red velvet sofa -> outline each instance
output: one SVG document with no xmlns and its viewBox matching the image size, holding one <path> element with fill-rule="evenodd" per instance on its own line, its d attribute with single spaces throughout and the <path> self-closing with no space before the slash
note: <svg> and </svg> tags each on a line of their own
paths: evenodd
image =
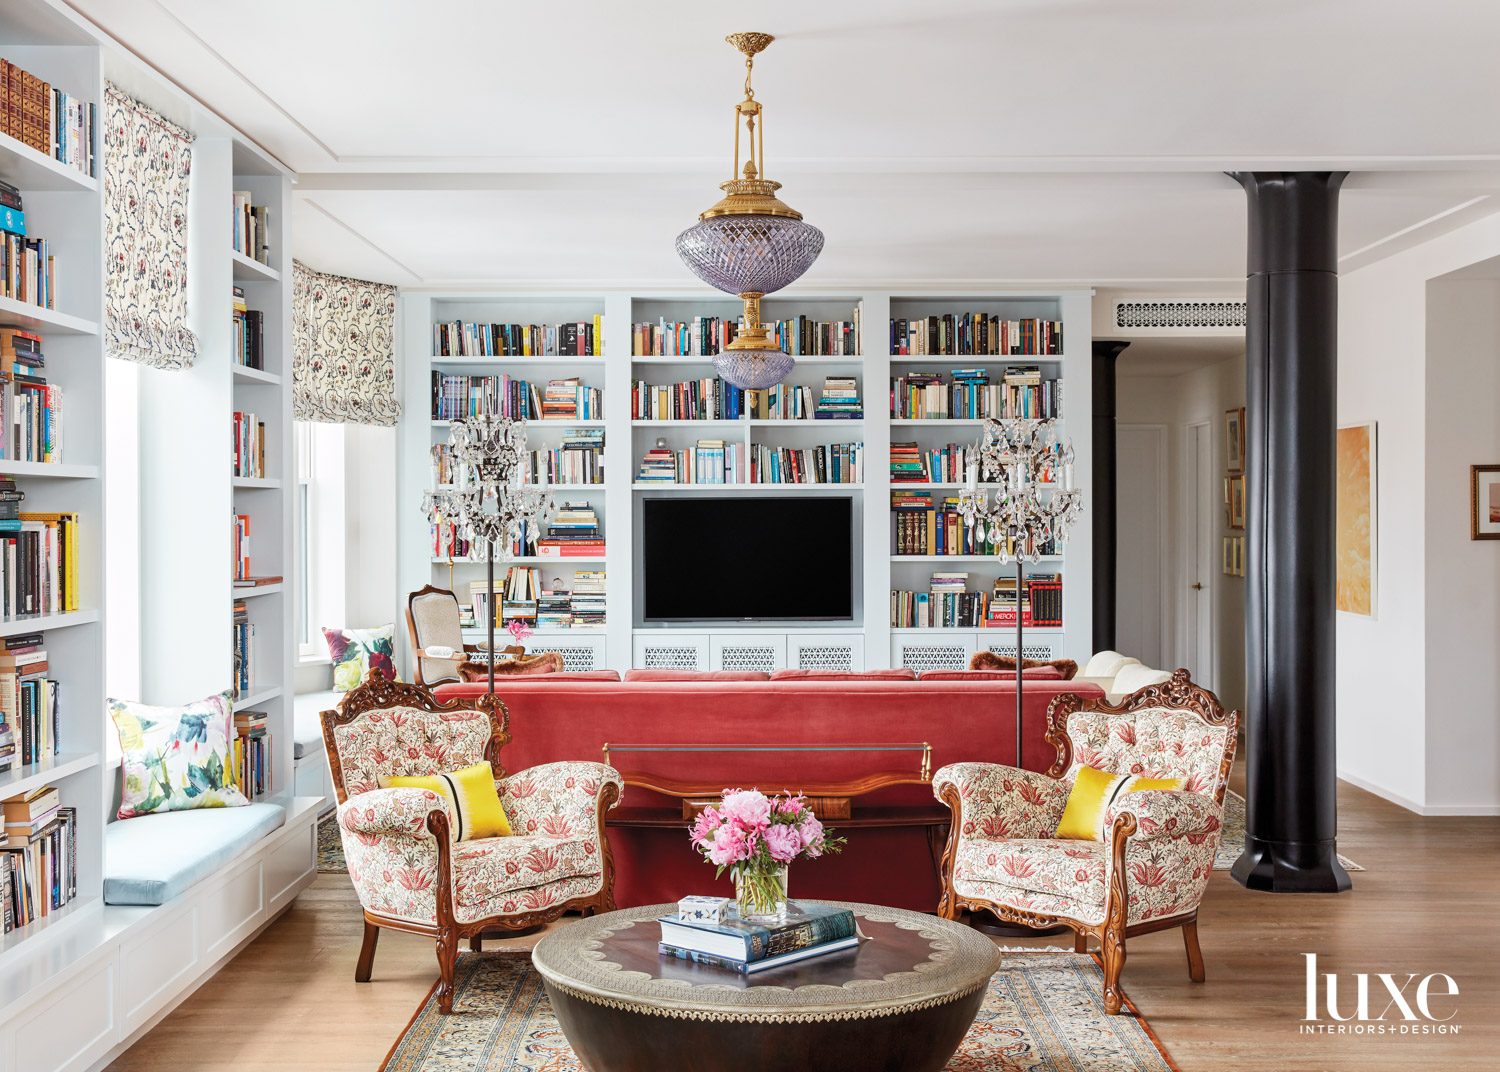
<svg viewBox="0 0 1500 1072">
<path fill-rule="evenodd" d="M 501 757 L 510 771 L 556 760 L 602 759 L 606 743 L 615 768 L 670 780 L 777 791 L 815 782 L 842 782 L 887 769 L 920 771 L 921 751 L 811 750 L 818 748 L 931 744 L 931 771 L 956 761 L 1014 762 L 1015 682 L 991 674 L 958 680 L 722 680 L 599 680 L 595 674 L 510 677 L 496 682 L 509 710 L 512 741 Z M 925 911 L 935 911 L 939 899 L 938 864 L 948 815 L 926 784 L 893 785 L 853 799 L 851 822 L 827 822 L 850 840 L 842 855 L 794 863 L 789 879 L 792 895 L 872 902 Z M 628 785 L 608 828 L 616 872 L 615 898 L 621 907 L 673 901 L 688 893 L 731 892 L 728 877 L 715 881 L 712 868 L 689 846 L 681 800 Z M 1053 697 L 1067 692 L 1103 696 L 1097 685 L 1028 674 L 1024 694 L 1023 766 L 1045 771 L 1056 756 L 1044 739 L 1046 711 Z M 640 746 L 800 746 L 800 751 L 631 751 Z M 437 685 L 439 699 L 484 694 L 484 683 Z"/>
</svg>

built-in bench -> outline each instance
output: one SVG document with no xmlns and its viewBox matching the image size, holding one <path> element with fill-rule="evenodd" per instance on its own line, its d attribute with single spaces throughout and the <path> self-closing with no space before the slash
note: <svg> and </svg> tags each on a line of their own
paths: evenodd
<svg viewBox="0 0 1500 1072">
<path fill-rule="evenodd" d="M 293 714 L 294 793 L 299 796 L 320 796 L 324 798 L 324 810 L 334 807 L 335 797 L 322 731 L 320 715 L 322 711 L 336 708 L 346 693 L 329 690 L 298 694 L 294 697 Z"/>
<path fill-rule="evenodd" d="M 183 894 L 199 882 L 219 872 L 250 851 L 253 844 L 285 824 L 286 808 L 273 803 L 252 803 L 244 807 L 185 810 L 146 815 L 107 824 L 104 835 L 103 895 L 106 905 L 161 905 Z"/>
</svg>

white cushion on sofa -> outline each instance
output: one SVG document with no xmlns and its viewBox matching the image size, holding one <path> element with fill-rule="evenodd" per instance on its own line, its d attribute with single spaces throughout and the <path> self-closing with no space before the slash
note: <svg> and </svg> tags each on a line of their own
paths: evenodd
<svg viewBox="0 0 1500 1072">
<path fill-rule="evenodd" d="M 1123 697 L 1145 687 L 1170 681 L 1171 675 L 1170 671 L 1158 670 L 1134 662 L 1121 667 L 1116 675 L 1112 685 L 1108 692 Z"/>
<path fill-rule="evenodd" d="M 1138 665 L 1140 660 L 1124 656 L 1117 651 L 1106 650 L 1094 654 L 1083 669 L 1081 676 L 1094 679 L 1112 678 L 1126 665 Z"/>
</svg>

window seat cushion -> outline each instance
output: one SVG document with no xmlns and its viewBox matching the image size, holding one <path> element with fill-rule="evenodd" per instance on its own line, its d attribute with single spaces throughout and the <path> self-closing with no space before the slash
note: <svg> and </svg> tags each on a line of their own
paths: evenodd
<svg viewBox="0 0 1500 1072">
<path fill-rule="evenodd" d="M 300 759 L 309 754 L 318 754 L 325 750 L 321 721 L 321 711 L 335 709 L 347 693 L 329 690 L 317 692 L 297 694 L 294 698 L 293 723 L 293 747 L 294 759 Z"/>
<path fill-rule="evenodd" d="M 111 905 L 160 905 L 186 892 L 192 885 L 224 869 L 247 847 L 285 824 L 285 808 L 271 803 L 253 803 L 242 807 L 197 809 L 145 815 L 109 823 L 104 830 L 104 902 Z"/>
</svg>

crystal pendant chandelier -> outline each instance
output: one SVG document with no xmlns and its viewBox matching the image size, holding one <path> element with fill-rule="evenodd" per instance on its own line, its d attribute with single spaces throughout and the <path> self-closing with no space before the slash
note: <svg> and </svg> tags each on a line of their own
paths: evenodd
<svg viewBox="0 0 1500 1072">
<path fill-rule="evenodd" d="M 489 692 L 494 693 L 494 637 L 496 610 L 494 571 L 496 555 L 506 553 L 513 540 L 522 539 L 527 529 L 538 530 L 553 508 L 552 494 L 544 487 L 523 483 L 527 453 L 525 423 L 488 414 L 452 421 L 449 440 L 454 464 L 453 488 L 423 492 L 422 507 L 432 524 L 453 523 L 456 533 L 470 542 L 472 552 L 481 552 L 487 565 L 489 596 L 488 618 Z"/>
<path fill-rule="evenodd" d="M 743 327 L 732 342 L 713 359 L 714 367 L 727 382 L 745 389 L 761 389 L 781 382 L 796 362 L 775 343 L 760 320 L 760 298 L 785 287 L 803 275 L 821 253 L 824 234 L 776 196 L 781 184 L 764 178 L 763 134 L 764 126 L 763 106 L 755 100 L 751 82 L 754 57 L 775 39 L 764 33 L 735 33 L 725 40 L 746 56 L 745 99 L 735 106 L 735 151 L 732 178 L 719 186 L 726 196 L 699 216 L 699 221 L 676 237 L 676 251 L 692 272 L 709 285 L 739 297 L 745 302 Z M 742 121 L 747 133 L 747 158 L 740 168 L 740 129 Z"/>
</svg>

